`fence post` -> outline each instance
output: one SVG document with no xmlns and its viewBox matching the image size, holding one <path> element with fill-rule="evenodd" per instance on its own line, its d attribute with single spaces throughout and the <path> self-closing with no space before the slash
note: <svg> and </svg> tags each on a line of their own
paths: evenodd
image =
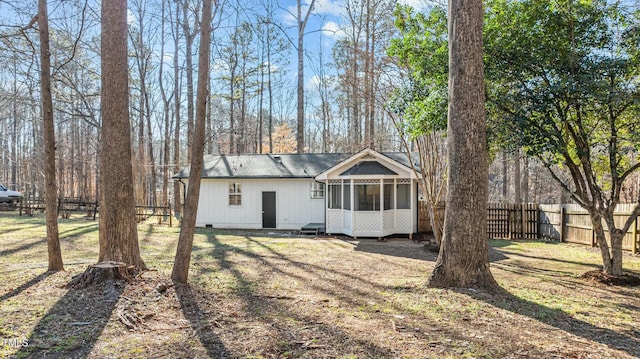
<svg viewBox="0 0 640 359">
<path fill-rule="evenodd" d="M 637 253 L 638 248 L 638 238 L 637 240 L 638 232 L 638 219 L 637 216 L 633 224 L 632 237 L 632 253 L 635 254 Z"/>
<path fill-rule="evenodd" d="M 560 210 L 560 241 L 561 243 L 565 242 L 565 237 L 566 217 L 566 211 L 565 207 L 561 207 Z"/>
</svg>

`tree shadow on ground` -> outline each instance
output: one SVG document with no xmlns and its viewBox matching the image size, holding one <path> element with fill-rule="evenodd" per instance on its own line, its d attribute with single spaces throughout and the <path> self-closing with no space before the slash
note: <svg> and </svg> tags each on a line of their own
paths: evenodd
<svg viewBox="0 0 640 359">
<path fill-rule="evenodd" d="M 624 334 L 605 328 L 599 327 L 574 317 L 560 309 L 556 308 L 552 308 L 518 297 L 505 290 L 492 296 L 481 291 L 459 289 L 458 292 L 477 300 L 482 301 L 500 309 L 506 310 L 518 315 L 522 315 L 545 324 L 556 328 L 581 338 L 608 346 L 624 352 L 634 357 L 640 357 L 640 333 L 633 331 L 629 331 L 630 334 Z"/>
<path fill-rule="evenodd" d="M 505 251 L 510 255 L 520 257 L 529 258 L 537 260 L 548 261 L 558 262 L 567 264 L 571 264 L 598 269 L 602 269 L 602 265 L 595 264 L 591 263 L 576 261 L 566 260 L 562 259 L 545 257 L 537 256 L 530 255 L 522 253 L 514 253 L 509 251 Z"/>
<path fill-rule="evenodd" d="M 364 238 L 346 242 L 356 245 L 355 246 L 354 251 L 363 252 L 374 254 L 379 254 L 414 259 L 429 261 L 435 261 L 437 258 L 437 253 L 430 252 L 423 244 L 414 242 L 405 238 L 389 238 L 382 241 L 370 238 Z"/>
<path fill-rule="evenodd" d="M 0 257 L 7 257 L 18 252 L 28 250 L 34 247 L 39 247 L 44 243 L 46 243 L 46 238 L 41 238 L 41 239 L 27 243 L 21 245 L 13 248 L 7 249 L 0 251 Z"/>
<path fill-rule="evenodd" d="M 19 232 L 34 228 L 40 228 L 42 224 L 33 224 L 35 225 L 25 226 L 12 226 L 12 228 L 8 228 L 0 229 L 0 235 L 5 235 L 14 232 Z"/>
<path fill-rule="evenodd" d="M 208 313 L 202 310 L 199 302 L 203 296 L 202 290 L 193 287 L 189 284 L 174 283 L 177 296 L 180 303 L 182 312 L 196 334 L 199 340 L 207 352 L 207 355 L 211 358 L 227 359 L 231 357 L 224 344 L 211 327 L 212 325 L 210 321 L 207 317 Z"/>
<path fill-rule="evenodd" d="M 327 288 L 318 286 L 316 278 L 322 278 L 324 272 L 348 278 L 350 274 L 325 269 L 317 265 L 295 261 L 287 257 L 258 241 L 245 237 L 247 241 L 267 250 L 269 254 L 261 255 L 240 247 L 222 243 L 211 233 L 208 241 L 215 246 L 210 254 L 221 270 L 230 274 L 234 281 L 230 295 L 240 300 L 243 304 L 241 308 L 226 308 L 225 313 L 233 312 L 233 318 L 219 319 L 224 324 L 217 324 L 220 332 L 235 333 L 232 337 L 236 344 L 246 336 L 252 342 L 258 341 L 262 343 L 258 351 L 253 347 L 254 352 L 243 352 L 233 351 L 233 356 L 298 357 L 308 355 L 313 358 L 314 350 L 322 350 L 323 356 L 329 351 L 334 353 L 335 357 L 346 354 L 341 349 L 348 348 L 354 352 L 354 357 L 394 358 L 394 353 L 390 349 L 381 347 L 366 339 L 356 337 L 336 324 L 321 319 L 311 310 L 310 305 L 321 306 L 328 303 L 328 299 L 307 303 L 296 297 L 296 293 L 286 290 L 284 294 L 276 294 L 243 272 L 235 258 L 229 258 L 231 254 L 238 255 L 256 262 L 262 273 L 274 273 L 285 275 L 293 281 L 303 282 L 314 290 L 322 291 L 325 295 L 347 303 L 349 298 L 342 297 L 340 291 L 350 291 L 363 299 L 370 300 L 375 294 L 368 292 L 361 292 L 350 286 L 348 282 L 339 281 L 332 284 L 341 288 Z M 194 307 L 198 311 L 206 309 L 202 316 L 192 315 L 191 323 L 201 323 L 203 317 L 211 317 L 234 301 L 227 298 L 199 303 L 197 298 L 190 307 Z M 304 271 L 310 279 L 284 269 L 293 268 Z M 213 269 L 201 268 L 201 275 L 207 276 Z M 217 353 L 208 352 L 212 358 L 222 357 Z M 352 280 L 364 280 L 355 276 L 351 276 Z M 257 339 L 255 333 L 265 336 Z M 208 340 L 201 339 L 203 344 Z"/>
<path fill-rule="evenodd" d="M 124 284 L 117 283 L 113 285 L 99 285 L 83 289 L 70 289 L 47 312 L 40 320 L 27 338 L 28 345 L 23 347 L 16 353 L 16 357 L 70 358 L 86 358 L 90 354 L 108 322 L 124 289 Z M 37 310 L 37 308 L 31 308 L 27 310 Z"/>
<path fill-rule="evenodd" d="M 345 242 L 354 245 L 354 251 L 399 257 L 422 260 L 433 262 L 437 261 L 438 253 L 430 250 L 431 247 L 427 244 L 420 242 L 417 243 L 404 238 L 390 238 L 383 241 L 379 241 L 375 239 L 365 238 L 364 239 L 352 240 L 341 239 Z M 504 253 L 490 244 L 489 249 L 489 257 L 491 262 L 495 262 L 508 259 Z"/>
<path fill-rule="evenodd" d="M 45 272 L 36 276 L 30 280 L 15 288 L 9 292 L 4 294 L 0 298 L 0 303 L 23 292 L 24 291 L 39 283 L 45 279 L 54 272 Z"/>
<path fill-rule="evenodd" d="M 84 226 L 76 227 L 67 229 L 59 232 L 59 236 L 61 240 L 74 240 L 81 237 L 83 235 L 91 233 L 98 233 L 98 224 L 92 224 Z"/>
</svg>

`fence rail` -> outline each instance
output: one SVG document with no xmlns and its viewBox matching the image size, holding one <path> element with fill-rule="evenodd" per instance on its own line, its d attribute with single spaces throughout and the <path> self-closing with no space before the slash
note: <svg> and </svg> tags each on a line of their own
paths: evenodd
<svg viewBox="0 0 640 359">
<path fill-rule="evenodd" d="M 81 198 L 60 198 L 58 201 L 58 213 L 64 218 L 69 218 L 70 213 L 76 211 L 87 211 L 86 217 L 95 220 L 96 216 L 99 212 L 99 207 L 97 202 L 88 201 Z M 135 215 L 137 222 L 142 222 L 154 216 L 157 220 L 158 224 L 167 223 L 171 228 L 173 220 L 173 215 L 171 205 L 166 206 L 135 206 Z M 25 215 L 33 215 L 36 211 L 45 212 L 45 201 L 41 198 L 25 198 L 19 203 L 18 207 L 20 216 Z"/>
</svg>

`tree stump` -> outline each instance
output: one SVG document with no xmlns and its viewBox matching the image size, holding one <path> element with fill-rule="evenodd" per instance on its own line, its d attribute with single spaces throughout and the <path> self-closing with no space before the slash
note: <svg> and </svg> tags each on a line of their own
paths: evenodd
<svg viewBox="0 0 640 359">
<path fill-rule="evenodd" d="M 135 268 L 133 266 L 129 266 L 125 263 L 112 261 L 104 261 L 90 266 L 82 273 L 73 277 L 70 282 L 65 286 L 68 288 L 80 289 L 107 283 L 107 286 L 112 287 L 118 282 L 125 282 L 130 283 L 132 280 L 132 273 Z"/>
</svg>

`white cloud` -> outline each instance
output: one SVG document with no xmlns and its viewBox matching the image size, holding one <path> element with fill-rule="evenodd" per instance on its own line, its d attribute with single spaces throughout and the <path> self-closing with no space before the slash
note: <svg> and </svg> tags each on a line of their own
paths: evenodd
<svg viewBox="0 0 640 359">
<path fill-rule="evenodd" d="M 323 34 L 335 39 L 339 39 L 345 36 L 344 30 L 340 28 L 339 24 L 335 23 L 337 22 L 330 21 L 324 24 L 322 28 Z"/>
<path fill-rule="evenodd" d="M 162 60 L 164 63 L 171 64 L 173 63 L 174 54 L 173 53 L 165 52 L 162 57 Z"/>
<path fill-rule="evenodd" d="M 127 9 L 127 24 L 130 26 L 137 23 L 137 19 L 133 12 L 129 9 Z"/>
<path fill-rule="evenodd" d="M 344 13 L 344 8 L 340 1 L 324 0 L 316 0 L 312 14 L 315 15 L 322 15 L 339 16 Z M 287 25 L 292 26 L 297 24 L 296 19 L 297 9 L 296 5 L 287 7 L 287 11 L 283 15 L 283 20 Z M 304 0 L 302 4 L 302 7 L 301 11 L 303 17 L 306 14 L 311 4 L 311 0 Z"/>
<path fill-rule="evenodd" d="M 336 1 L 326 0 L 316 0 L 314 7 L 314 14 L 325 15 L 329 15 L 340 16 L 344 11 L 344 7 Z M 308 9 L 309 0 L 307 0 L 305 5 L 306 5 Z"/>
<path fill-rule="evenodd" d="M 398 3 L 404 5 L 408 5 L 412 7 L 414 9 L 418 11 L 424 10 L 431 6 L 436 5 L 446 6 L 447 2 L 446 0 L 398 0 Z"/>
<path fill-rule="evenodd" d="M 228 67 L 228 65 L 226 61 L 222 59 L 215 59 L 212 64 L 211 69 L 211 71 L 215 73 L 218 72 L 225 72 Z"/>
<path fill-rule="evenodd" d="M 316 75 L 315 75 L 308 78 L 305 84 L 305 89 L 316 89 L 320 81 L 319 77 Z"/>
<path fill-rule="evenodd" d="M 265 61 L 263 64 L 264 67 L 269 67 L 269 71 L 272 73 L 276 73 L 278 72 L 280 68 L 275 64 L 271 63 L 271 65 L 269 62 Z"/>
</svg>

